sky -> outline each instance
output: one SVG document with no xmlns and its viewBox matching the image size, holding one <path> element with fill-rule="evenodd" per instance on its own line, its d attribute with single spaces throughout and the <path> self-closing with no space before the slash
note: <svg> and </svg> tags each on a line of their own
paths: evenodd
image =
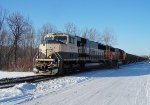
<svg viewBox="0 0 150 105">
<path fill-rule="evenodd" d="M 8 11 L 6 12 L 8 13 L 19 12 L 24 15 L 24 16 L 29 17 L 32 22 L 35 29 L 40 29 L 44 23 L 50 23 L 56 26 L 58 30 L 63 31 L 64 24 L 68 23 L 69 22 L 76 24 L 76 26 L 80 29 L 91 28 L 95 28 L 100 32 L 101 32 L 107 27 L 111 28 L 114 32 L 117 39 L 117 44 L 113 46 L 124 50 L 129 53 L 140 55 L 146 55 L 150 54 L 150 40 L 149 42 L 150 36 L 150 0 L 0 0 L 0 6 Z"/>
</svg>

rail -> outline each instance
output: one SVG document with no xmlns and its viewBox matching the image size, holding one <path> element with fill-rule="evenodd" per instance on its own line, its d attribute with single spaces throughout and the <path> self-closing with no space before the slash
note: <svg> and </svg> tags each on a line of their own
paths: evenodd
<svg viewBox="0 0 150 105">
<path fill-rule="evenodd" d="M 58 78 L 58 76 L 52 77 L 54 76 L 44 75 L 37 75 L 33 76 L 22 77 L 12 78 L 5 78 L 0 80 L 0 89 L 12 87 L 16 85 L 17 84 L 26 82 L 31 83 L 35 83 L 43 81 L 50 80 L 57 78 Z"/>
</svg>

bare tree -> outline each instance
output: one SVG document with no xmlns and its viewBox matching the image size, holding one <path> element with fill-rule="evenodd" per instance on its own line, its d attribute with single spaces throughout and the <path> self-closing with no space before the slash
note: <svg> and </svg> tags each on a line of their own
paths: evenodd
<svg viewBox="0 0 150 105">
<path fill-rule="evenodd" d="M 43 25 L 42 28 L 42 33 L 45 35 L 49 33 L 56 32 L 57 32 L 57 30 L 56 26 L 52 25 L 54 24 L 47 23 Z"/>
<path fill-rule="evenodd" d="M 89 31 L 87 27 L 83 32 L 81 37 L 86 38 L 88 38 L 88 33 Z"/>
<path fill-rule="evenodd" d="M 77 27 L 74 23 L 67 23 L 64 25 L 65 33 L 73 35 L 77 35 L 79 32 L 78 28 Z"/>
<path fill-rule="evenodd" d="M 1 8 L 0 9 L 0 33 L 1 35 L 3 24 L 4 24 L 4 20 L 6 17 L 6 11 Z"/>
<path fill-rule="evenodd" d="M 31 60 L 33 56 L 33 49 L 34 49 L 36 45 L 35 44 L 35 38 L 36 40 L 35 31 L 34 29 L 31 25 L 31 27 L 28 31 L 28 33 L 23 36 L 22 36 L 20 40 L 21 40 L 21 46 L 22 44 L 21 48 L 25 51 L 22 52 L 24 53 L 23 57 L 29 57 Z"/>
<path fill-rule="evenodd" d="M 31 70 L 32 66 L 32 61 L 33 57 L 35 54 L 35 31 L 30 22 L 29 23 L 29 19 L 24 17 L 20 14 L 18 13 L 14 13 L 6 17 L 6 14 L 4 10 L 2 9 L 0 9 L 0 68 L 4 68 L 3 69 L 7 68 L 7 70 L 16 70 L 16 66 L 17 68 L 17 70 Z"/>
<path fill-rule="evenodd" d="M 35 39 L 36 39 L 35 35 L 35 31 L 33 27 L 31 25 L 31 27 L 28 31 L 28 33 L 22 36 L 20 40 L 21 40 L 21 41 L 20 45 L 21 44 L 18 49 L 18 57 L 19 59 L 17 61 L 17 67 L 21 70 L 27 71 L 32 69 L 33 59 L 34 56 L 36 51 L 35 44 Z"/>
<path fill-rule="evenodd" d="M 83 38 L 87 38 L 91 40 L 91 41 L 95 41 L 95 38 L 98 37 L 98 31 L 94 28 L 87 29 L 89 28 L 87 28 L 83 31 L 82 36 Z"/>
<path fill-rule="evenodd" d="M 91 28 L 89 31 L 89 39 L 93 41 L 95 41 L 95 37 L 96 38 L 98 33 L 96 29 L 95 28 Z"/>
<path fill-rule="evenodd" d="M 4 9 L 0 8 L 0 69 L 3 64 L 4 58 L 3 60 L 4 55 L 3 57 L 4 52 L 3 54 L 4 50 L 4 45 L 6 41 L 5 38 L 6 40 L 6 34 L 4 28 L 4 21 L 6 17 L 6 11 Z"/>
<path fill-rule="evenodd" d="M 7 35 L 6 30 L 3 29 L 0 35 L 0 67 L 1 69 L 4 64 L 5 56 L 6 52 L 5 49 L 6 51 L 6 47 L 7 41 L 6 43 L 7 39 Z"/>
<path fill-rule="evenodd" d="M 44 24 L 40 30 L 38 32 L 39 36 L 38 37 L 40 38 L 37 38 L 43 40 L 43 38 L 46 34 L 50 33 L 57 32 L 57 29 L 55 25 L 49 23 L 45 23 L 47 24 Z M 38 41 L 37 43 L 39 43 Z"/>
<path fill-rule="evenodd" d="M 7 22 L 9 27 L 10 32 L 13 37 L 13 45 L 12 45 L 14 56 L 14 61 L 16 65 L 17 57 L 17 53 L 20 40 L 22 36 L 28 34 L 29 31 L 31 27 L 29 20 L 30 19 L 25 18 L 19 13 L 14 13 L 8 16 L 10 17 L 7 18 Z"/>
<path fill-rule="evenodd" d="M 104 31 L 103 31 L 101 36 L 100 37 L 101 42 L 106 45 L 110 46 L 116 44 L 117 43 L 117 39 L 116 38 L 113 30 L 109 28 L 105 28 Z"/>
</svg>

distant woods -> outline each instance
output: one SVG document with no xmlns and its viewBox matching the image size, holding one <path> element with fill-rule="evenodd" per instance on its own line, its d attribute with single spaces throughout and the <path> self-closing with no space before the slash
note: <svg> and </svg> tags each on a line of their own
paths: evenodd
<svg viewBox="0 0 150 105">
<path fill-rule="evenodd" d="M 30 71 L 32 67 L 32 61 L 34 54 L 35 56 L 36 48 L 36 40 L 35 31 L 29 19 L 25 17 L 19 13 L 13 13 L 8 15 L 8 13 L 6 16 L 6 12 L 2 9 L 1 8 L 0 15 L 0 21 L 1 25 L 0 32 L 0 69 L 15 70 L 26 71 Z"/>
<path fill-rule="evenodd" d="M 68 34 L 79 36 L 101 43 L 108 45 L 112 45 L 116 43 L 116 39 L 114 36 L 114 32 L 112 29 L 106 28 L 105 28 L 103 32 L 100 33 L 97 28 L 90 28 L 80 29 L 73 23 L 69 22 L 64 24 L 63 30 L 61 31 L 59 31 L 55 25 L 48 23 L 43 24 L 40 29 L 36 30 L 32 24 L 32 22 L 29 17 L 26 17 L 18 12 L 7 14 L 6 10 L 5 10 L 2 8 L 0 8 L 0 70 L 19 71 L 32 71 L 33 62 L 33 58 L 36 52 L 37 52 L 38 46 L 43 39 L 44 35 L 45 35 L 51 32 L 62 32 Z"/>
</svg>

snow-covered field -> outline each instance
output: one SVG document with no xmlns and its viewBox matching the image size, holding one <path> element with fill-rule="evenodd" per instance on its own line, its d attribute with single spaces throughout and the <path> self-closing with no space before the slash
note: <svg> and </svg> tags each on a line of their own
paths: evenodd
<svg viewBox="0 0 150 105">
<path fill-rule="evenodd" d="M 32 72 L 10 72 L 4 71 L 0 71 L 0 79 L 5 78 L 9 78 L 22 77 L 36 75 Z"/>
<path fill-rule="evenodd" d="M 142 62 L 140 63 L 132 64 L 123 66 L 119 69 L 103 70 L 94 71 L 83 73 L 77 74 L 72 76 L 68 76 L 52 80 L 46 82 L 42 82 L 35 84 L 24 83 L 22 84 L 17 85 L 14 87 L 6 89 L 0 89 L 0 104 L 5 105 L 21 104 L 22 105 L 150 105 L 150 64 L 147 62 Z"/>
</svg>

